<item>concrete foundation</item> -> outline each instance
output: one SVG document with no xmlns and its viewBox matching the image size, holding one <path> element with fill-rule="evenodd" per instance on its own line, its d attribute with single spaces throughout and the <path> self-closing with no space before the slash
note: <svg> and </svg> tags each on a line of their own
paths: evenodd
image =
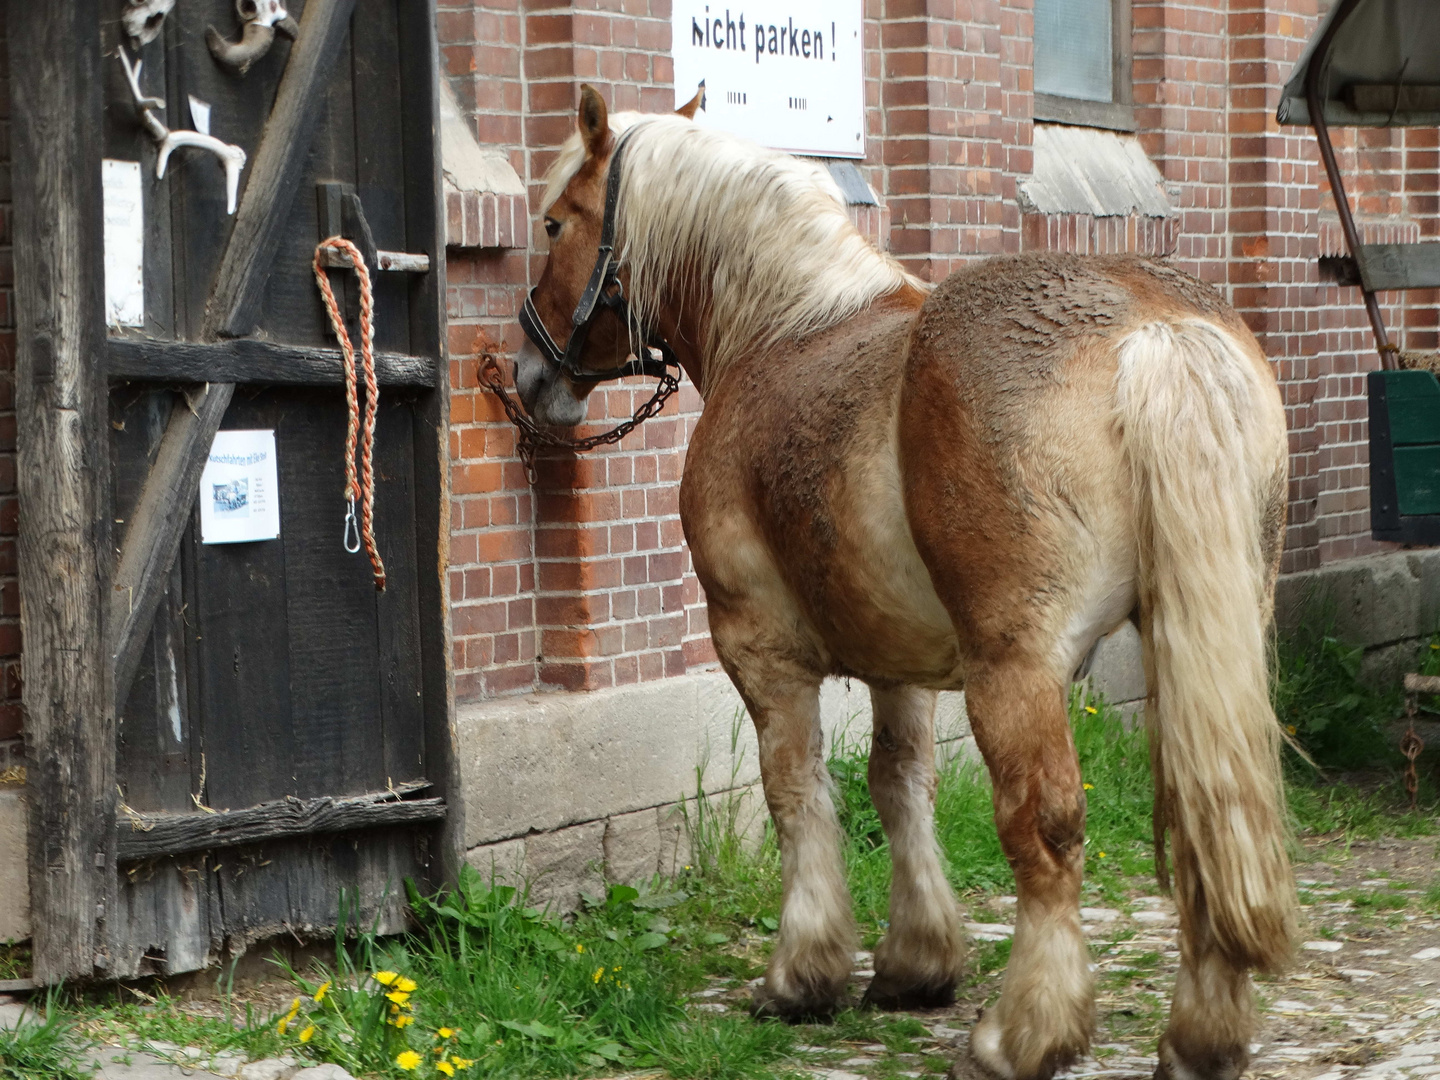
<svg viewBox="0 0 1440 1080">
<path fill-rule="evenodd" d="M 28 939 L 31 933 L 31 919 L 28 885 L 27 831 L 28 819 L 26 803 L 20 788 L 0 788 L 0 942 Z"/>
</svg>

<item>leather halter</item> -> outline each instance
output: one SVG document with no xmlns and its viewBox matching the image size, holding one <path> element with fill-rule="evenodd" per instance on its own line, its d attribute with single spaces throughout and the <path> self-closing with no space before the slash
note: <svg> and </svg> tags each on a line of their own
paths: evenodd
<svg viewBox="0 0 1440 1080">
<path fill-rule="evenodd" d="M 519 321 L 527 337 L 540 351 L 546 360 L 574 382 L 590 383 L 617 379 L 636 374 L 664 377 L 672 366 L 679 367 L 679 363 L 667 342 L 635 323 L 617 274 L 619 268 L 614 249 L 623 156 L 629 137 L 636 129 L 632 127 L 621 135 L 609 163 L 600 244 L 592 273 L 572 315 L 572 328 L 564 350 L 560 348 L 543 324 L 534 305 L 535 288 L 530 291 L 520 309 Z M 598 308 L 611 310 L 627 328 L 634 326 L 641 331 L 646 356 L 609 369 L 591 370 L 580 367 L 579 359 Z M 663 359 L 657 361 L 647 355 L 652 348 L 660 351 Z"/>
</svg>

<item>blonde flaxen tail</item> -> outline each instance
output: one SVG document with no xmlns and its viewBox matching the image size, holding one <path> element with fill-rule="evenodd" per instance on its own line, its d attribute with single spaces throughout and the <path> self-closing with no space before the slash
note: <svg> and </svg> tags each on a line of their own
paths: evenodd
<svg viewBox="0 0 1440 1080">
<path fill-rule="evenodd" d="M 1267 691 L 1267 645 L 1276 551 L 1283 522 L 1287 457 L 1284 410 L 1258 351 L 1252 357 L 1232 332 L 1200 318 L 1144 325 L 1121 342 L 1116 397 L 1124 451 L 1132 469 L 1138 519 L 1142 632 L 1150 691 L 1147 714 L 1156 786 L 1157 841 L 1168 826 L 1172 845 L 1177 903 L 1187 927 L 1206 919 L 1211 938 L 1232 963 L 1273 971 L 1289 959 L 1295 927 L 1295 894 L 1288 862 L 1279 758 L 1280 734 Z"/>
</svg>

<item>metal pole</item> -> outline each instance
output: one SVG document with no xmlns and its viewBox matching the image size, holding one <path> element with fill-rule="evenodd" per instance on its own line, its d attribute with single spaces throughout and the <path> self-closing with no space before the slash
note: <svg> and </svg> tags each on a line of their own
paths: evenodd
<svg viewBox="0 0 1440 1080">
<path fill-rule="evenodd" d="M 1324 101 L 1321 91 L 1321 79 L 1335 35 L 1362 0 L 1341 0 L 1339 9 L 1311 56 L 1306 73 L 1306 97 L 1311 123 L 1316 135 L 1324 167 L 1330 184 L 1346 243 L 1352 257 L 1359 264 L 1360 238 L 1356 227 L 1335 156 L 1324 114 Z M 1362 281 L 1361 290 L 1376 343 L 1382 369 L 1392 370 L 1398 367 L 1398 349 L 1390 344 L 1375 293 L 1365 288 Z"/>
</svg>

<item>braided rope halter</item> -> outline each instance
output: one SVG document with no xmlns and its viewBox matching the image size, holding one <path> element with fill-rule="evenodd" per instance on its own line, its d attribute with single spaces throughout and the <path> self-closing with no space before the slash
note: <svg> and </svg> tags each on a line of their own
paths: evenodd
<svg viewBox="0 0 1440 1080">
<path fill-rule="evenodd" d="M 346 552 L 360 552 L 362 543 L 371 563 L 377 591 L 385 591 L 386 572 L 375 542 L 373 530 L 374 502 L 373 445 L 378 409 L 378 385 L 376 381 L 374 355 L 373 293 L 370 275 L 362 254 L 355 244 L 339 236 L 332 236 L 317 245 L 312 266 L 330 321 L 342 351 L 348 416 L 345 456 L 346 483 L 344 493 L 347 505 L 343 539 Z M 347 255 L 359 279 L 361 355 L 364 370 L 366 402 L 362 426 L 357 391 L 358 384 L 355 350 L 321 260 L 322 253 L 327 249 Z M 357 438 L 359 445 L 359 469 L 356 463 Z"/>
</svg>

